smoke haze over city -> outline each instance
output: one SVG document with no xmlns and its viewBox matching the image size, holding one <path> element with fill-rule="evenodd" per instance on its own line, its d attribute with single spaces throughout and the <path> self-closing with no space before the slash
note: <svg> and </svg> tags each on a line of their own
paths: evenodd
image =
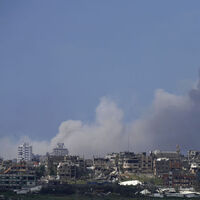
<svg viewBox="0 0 200 200">
<path fill-rule="evenodd" d="M 50 141 L 34 141 L 27 137 L 22 138 L 18 141 L 13 141 L 9 138 L 5 137 L 1 139 L 1 151 L 4 152 L 4 149 L 9 149 L 5 154 L 5 156 L 14 156 L 18 144 L 23 141 L 29 141 L 33 146 L 35 153 L 44 154 L 48 151 L 51 151 L 53 147 L 55 147 L 58 142 L 64 142 L 72 154 L 82 154 L 87 156 L 98 155 L 103 155 L 109 152 L 117 152 L 130 150 L 139 152 L 162 148 L 167 149 L 175 149 L 176 145 L 179 144 L 185 149 L 198 149 L 198 141 L 200 125 L 199 121 L 200 117 L 200 94 L 199 81 L 197 87 L 190 90 L 188 95 L 182 96 L 171 94 L 161 89 L 156 90 L 154 99 L 151 107 L 140 118 L 128 123 L 123 121 L 124 112 L 114 101 L 107 97 L 102 97 L 99 104 L 96 109 L 95 116 L 95 120 L 89 123 L 86 123 L 79 120 L 70 120 L 64 121 L 60 124 L 58 132 Z"/>
<path fill-rule="evenodd" d="M 63 142 L 71 154 L 75 154 L 89 156 L 130 150 L 135 152 L 148 151 L 156 149 L 174 150 L 178 143 L 182 150 L 199 149 L 200 115 L 200 77 L 198 77 L 200 44 L 199 36 L 200 28 L 199 24 L 200 18 L 199 1 L 194 1 L 189 4 L 184 0 L 173 2 L 147 1 L 143 3 L 139 1 L 100 1 L 75 2 L 61 1 L 25 1 L 1 1 L 0 10 L 0 95 L 0 157 L 9 158 L 15 158 L 17 146 L 24 142 L 29 142 L 33 147 L 33 153 L 40 154 L 51 152 L 58 142 Z"/>
</svg>

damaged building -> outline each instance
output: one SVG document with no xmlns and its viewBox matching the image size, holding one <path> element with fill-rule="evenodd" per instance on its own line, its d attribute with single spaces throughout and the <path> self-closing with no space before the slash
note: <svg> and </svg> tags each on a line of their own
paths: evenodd
<svg viewBox="0 0 200 200">
<path fill-rule="evenodd" d="M 10 188 L 15 189 L 19 189 L 23 187 L 30 187 L 35 186 L 37 182 L 35 170 L 32 166 L 28 165 L 25 163 L 19 163 L 11 166 L 3 172 L 0 175 L 0 186 L 1 188 L 10 189 Z"/>
</svg>

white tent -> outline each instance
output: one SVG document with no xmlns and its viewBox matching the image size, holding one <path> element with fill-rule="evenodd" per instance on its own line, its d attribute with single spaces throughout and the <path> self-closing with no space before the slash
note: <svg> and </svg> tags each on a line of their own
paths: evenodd
<svg viewBox="0 0 200 200">
<path fill-rule="evenodd" d="M 142 182 L 141 182 L 137 180 L 130 180 L 132 181 L 127 181 L 121 182 L 118 184 L 126 186 L 129 185 L 130 187 L 130 185 L 134 186 L 138 185 L 142 185 Z"/>
</svg>

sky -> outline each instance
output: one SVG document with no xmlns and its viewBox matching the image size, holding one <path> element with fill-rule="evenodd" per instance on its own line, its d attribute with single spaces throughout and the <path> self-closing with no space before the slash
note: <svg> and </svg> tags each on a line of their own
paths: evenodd
<svg viewBox="0 0 200 200">
<path fill-rule="evenodd" d="M 143 151 L 136 143 L 148 150 L 156 147 L 166 149 L 173 148 L 175 144 L 180 142 L 184 149 L 199 147 L 193 140 L 189 145 L 187 136 L 192 129 L 195 137 L 200 130 L 198 118 L 199 114 L 198 109 L 191 108 L 191 103 L 194 99 L 193 93 L 198 93 L 198 71 L 200 67 L 200 25 L 200 2 L 196 0 L 191 1 L 179 0 L 173 1 L 147 0 L 127 1 L 117 0 L 86 1 L 20 0 L 1 0 L 0 5 L 0 134 L 1 154 L 5 157 L 13 157 L 17 145 L 21 142 L 27 140 L 43 151 L 50 150 L 58 142 L 63 141 L 72 153 L 106 153 L 103 151 L 115 151 L 126 150 L 128 138 L 130 134 L 130 144 L 134 151 Z M 179 141 L 179 133 L 184 132 L 180 128 L 185 120 L 196 119 L 185 128 L 184 141 Z M 174 118 L 180 122 L 174 127 L 173 122 L 168 122 Z M 168 116 L 166 110 L 175 106 L 175 113 L 170 111 Z M 9 145 L 14 147 L 11 152 L 5 152 Z M 175 142 L 170 141 L 171 136 L 169 132 L 173 132 Z M 145 134 L 149 134 L 149 140 L 144 142 Z M 159 143 L 164 137 L 168 143 Z M 159 116 L 164 116 L 161 123 Z M 74 147 L 77 143 L 80 148 Z M 193 110 L 198 111 L 194 115 Z M 185 116 L 184 120 L 179 116 Z M 104 140 L 108 141 L 104 145 Z"/>
</svg>

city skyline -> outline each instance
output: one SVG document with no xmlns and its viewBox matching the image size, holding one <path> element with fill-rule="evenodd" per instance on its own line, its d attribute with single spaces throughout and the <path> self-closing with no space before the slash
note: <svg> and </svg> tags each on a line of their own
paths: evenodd
<svg viewBox="0 0 200 200">
<path fill-rule="evenodd" d="M 175 2 L 161 2 L 157 0 L 139 2 L 141 1 L 100 1 L 74 2 L 58 1 L 6 1 L 2 0 L 0 4 L 0 58 L 0 111 L 0 156 L 7 158 L 13 158 L 16 154 L 17 146 L 24 142 L 29 142 L 37 153 L 50 152 L 58 142 L 64 142 L 71 153 L 76 154 L 83 154 L 87 155 L 99 153 L 103 155 L 107 152 L 118 152 L 127 150 L 128 143 L 131 151 L 138 152 L 156 149 L 173 149 L 179 143 L 184 152 L 188 149 L 198 149 L 198 143 L 200 127 L 200 85 L 198 76 L 200 43 L 199 37 L 200 1 L 189 2 L 184 0 L 179 0 Z"/>
<path fill-rule="evenodd" d="M 189 149 L 184 149 L 184 152 L 178 144 L 172 149 L 163 150 L 162 148 L 158 149 L 152 149 L 147 152 L 145 151 L 139 151 L 141 152 L 135 151 L 130 151 L 128 146 L 126 147 L 128 148 L 123 151 L 115 151 L 105 152 L 104 155 L 103 155 L 99 153 L 95 154 L 92 154 L 88 157 L 86 154 L 86 158 L 84 154 L 80 155 L 81 154 L 71 154 L 68 149 L 65 145 L 64 143 L 58 143 L 48 152 L 42 152 L 39 154 L 37 154 L 35 153 L 33 147 L 32 149 L 32 144 L 30 144 L 27 142 L 22 142 L 24 143 L 19 144 L 16 150 L 16 156 L 12 158 L 13 162 L 31 162 L 36 159 L 38 159 L 41 157 L 51 156 L 55 157 L 66 156 L 81 156 L 84 158 L 88 159 L 95 158 L 106 157 L 109 155 L 115 154 L 118 153 L 129 153 L 142 154 L 144 153 L 148 155 L 153 153 L 156 154 L 163 152 L 168 153 L 176 153 L 183 156 L 186 156 L 192 152 L 199 152 L 198 150 L 193 148 Z M 5 158 L 1 156 L 0 155 L 0 159 L 7 159 L 5 156 Z"/>
</svg>

